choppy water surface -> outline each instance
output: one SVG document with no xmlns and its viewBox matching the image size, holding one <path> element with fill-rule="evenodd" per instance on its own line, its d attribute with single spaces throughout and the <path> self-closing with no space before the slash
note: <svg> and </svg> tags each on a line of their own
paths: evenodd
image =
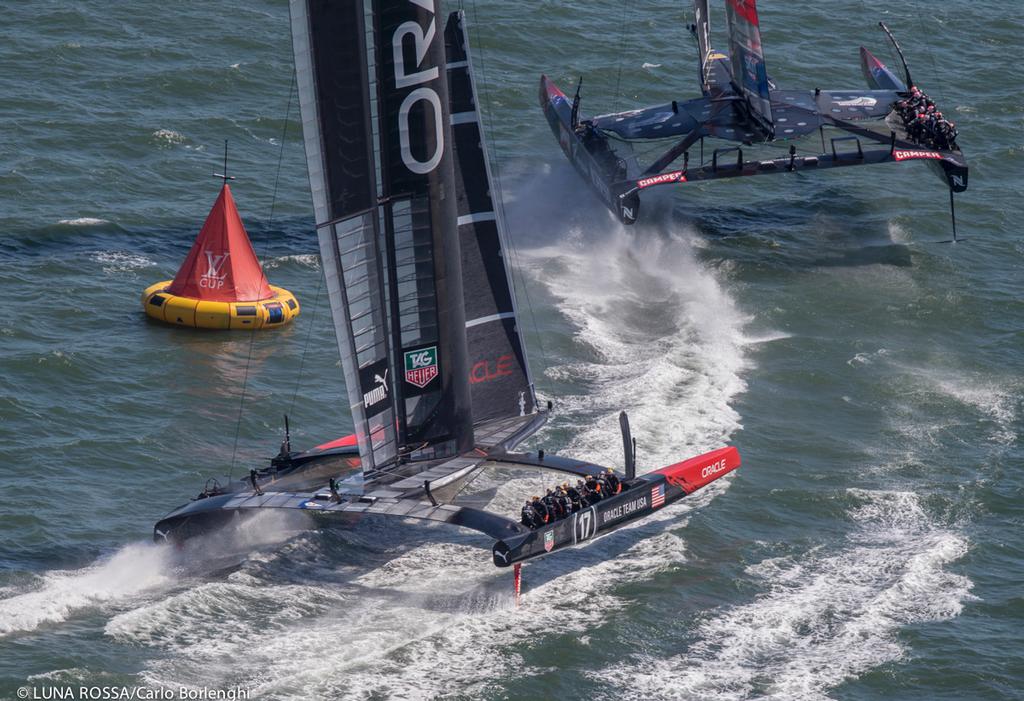
<svg viewBox="0 0 1024 701">
<path fill-rule="evenodd" d="M 242 687 L 262 698 L 370 698 L 1003 699 L 1024 697 L 1022 566 L 1022 327 L 1020 222 L 1024 112 L 1014 60 L 1022 48 L 1017 23 L 996 0 L 893 7 L 878 0 L 818 4 L 760 3 L 772 79 L 782 86 L 859 87 L 858 45 L 889 56 L 875 22 L 884 18 L 899 35 L 918 81 L 958 120 L 972 170 L 971 190 L 957 200 L 965 245 L 930 244 L 948 236 L 946 193 L 921 164 L 692 186 L 644 202 L 652 216 L 630 230 L 613 223 L 566 165 L 536 106 L 536 79 L 545 71 L 566 89 L 585 74 L 584 112 L 601 112 L 689 96 L 695 89 L 695 53 L 684 30 L 683 2 L 603 3 L 467 4 L 489 134 L 501 175 L 531 356 L 540 391 L 558 411 L 533 446 L 614 464 L 620 460 L 616 413 L 630 411 L 643 465 L 650 469 L 730 441 L 745 455 L 741 472 L 640 524 L 525 568 L 524 606 L 512 608 L 508 573 L 495 570 L 473 534 L 318 531 L 271 514 L 246 531 L 175 553 L 148 543 L 152 523 L 215 475 L 242 470 L 276 452 L 284 412 L 301 448 L 348 432 L 350 425 L 319 267 L 291 79 L 286 3 L 35 2 L 12 4 L 0 53 L 3 129 L 0 133 L 0 466 L 0 698 L 27 684 Z M 298 293 L 305 313 L 292 327 L 255 336 L 199 333 L 147 323 L 137 301 L 143 287 L 173 274 L 213 200 L 224 139 L 230 140 L 234 195 L 272 281 Z M 510 509 L 543 481 L 494 475 L 477 481 L 496 509 Z"/>
</svg>

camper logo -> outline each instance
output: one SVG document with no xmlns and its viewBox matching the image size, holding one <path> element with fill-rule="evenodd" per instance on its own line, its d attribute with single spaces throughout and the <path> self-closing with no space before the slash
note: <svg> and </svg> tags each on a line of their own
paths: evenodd
<svg viewBox="0 0 1024 701">
<path fill-rule="evenodd" d="M 437 357 L 437 346 L 406 352 L 404 356 L 405 366 L 405 380 L 415 386 L 421 388 L 426 387 L 439 373 Z"/>
<path fill-rule="evenodd" d="M 207 260 L 208 268 L 206 272 L 200 277 L 199 286 L 202 288 L 214 290 L 223 288 L 227 273 L 222 271 L 229 254 L 226 250 L 223 254 L 216 255 L 210 250 L 204 251 Z"/>
</svg>

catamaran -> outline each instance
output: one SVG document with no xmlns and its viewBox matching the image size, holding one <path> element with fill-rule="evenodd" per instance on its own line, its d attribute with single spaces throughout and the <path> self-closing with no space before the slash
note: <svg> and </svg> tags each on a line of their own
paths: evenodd
<svg viewBox="0 0 1024 701">
<path fill-rule="evenodd" d="M 505 467 L 535 468 L 583 478 L 608 469 L 589 462 L 515 448 L 544 425 L 552 405 L 538 402 L 518 321 L 518 307 L 508 263 L 506 231 L 484 141 L 463 12 L 452 12 L 442 33 L 437 0 L 372 0 L 372 13 L 366 14 L 363 0 L 291 0 L 290 12 L 306 155 L 321 256 L 355 433 L 306 451 L 292 451 L 288 437 L 271 464 L 225 486 L 210 482 L 199 496 L 169 514 L 154 526 L 157 541 L 181 541 L 266 509 L 298 509 L 326 522 L 345 524 L 369 518 L 433 521 L 478 531 L 490 537 L 493 564 L 507 568 L 522 561 L 577 545 L 662 509 L 736 469 L 741 462 L 736 448 L 726 447 L 640 475 L 626 414 L 620 415 L 624 449 L 621 490 L 534 528 L 506 515 L 456 503 L 460 491 L 483 470 Z"/>
<path fill-rule="evenodd" d="M 778 89 L 768 75 L 756 0 L 725 0 L 728 51 L 719 50 L 712 42 L 709 0 L 694 0 L 694 22 L 689 28 L 697 44 L 700 97 L 589 118 L 580 117 L 582 78 L 573 99 L 569 99 L 547 76 L 540 76 L 539 104 L 563 152 L 595 194 L 625 224 L 634 224 L 640 215 L 640 194 L 652 187 L 681 186 L 700 181 L 797 172 L 809 174 L 840 167 L 921 161 L 929 164 L 948 189 L 954 241 L 957 237 L 953 194 L 967 190 L 968 164 L 954 137 L 932 133 L 934 123 L 945 127 L 940 119 L 918 121 L 916 110 L 900 115 L 907 101 L 919 95 L 902 50 L 886 24 L 879 22 L 902 62 L 902 79 L 865 48 L 860 48 L 861 70 L 870 89 Z M 743 147 L 767 146 L 780 142 L 789 142 L 788 155 L 746 159 Z M 663 143 L 668 147 L 650 163 L 641 163 L 633 145 Z M 800 154 L 793 140 L 818 135 L 822 150 Z M 713 149 L 707 159 L 703 142 L 707 139 L 741 144 Z M 934 112 L 935 104 L 927 106 L 922 98 L 921 111 Z"/>
</svg>

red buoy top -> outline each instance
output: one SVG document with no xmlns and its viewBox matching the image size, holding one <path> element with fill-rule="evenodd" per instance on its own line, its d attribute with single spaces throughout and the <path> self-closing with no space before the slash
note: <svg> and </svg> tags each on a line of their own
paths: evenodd
<svg viewBox="0 0 1024 701">
<path fill-rule="evenodd" d="M 224 302 L 253 301 L 274 297 L 254 251 L 234 202 L 229 186 L 225 183 L 189 253 L 167 291 L 173 295 L 200 300 Z"/>
</svg>

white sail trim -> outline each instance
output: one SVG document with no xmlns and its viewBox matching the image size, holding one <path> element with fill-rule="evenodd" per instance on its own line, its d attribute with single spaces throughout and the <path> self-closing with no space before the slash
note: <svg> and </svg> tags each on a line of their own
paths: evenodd
<svg viewBox="0 0 1024 701">
<path fill-rule="evenodd" d="M 466 322 L 466 328 L 470 328 L 476 326 L 504 319 L 515 319 L 515 312 L 505 312 L 474 319 Z"/>
</svg>

